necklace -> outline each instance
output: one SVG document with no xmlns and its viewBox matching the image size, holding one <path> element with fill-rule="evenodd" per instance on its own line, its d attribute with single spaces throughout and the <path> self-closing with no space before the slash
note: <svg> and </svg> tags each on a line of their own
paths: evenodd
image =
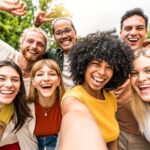
<svg viewBox="0 0 150 150">
<path fill-rule="evenodd" d="M 43 107 L 44 115 L 46 118 L 48 115 L 49 110 L 50 112 L 50 108 L 48 109 L 44 109 Z"/>
</svg>

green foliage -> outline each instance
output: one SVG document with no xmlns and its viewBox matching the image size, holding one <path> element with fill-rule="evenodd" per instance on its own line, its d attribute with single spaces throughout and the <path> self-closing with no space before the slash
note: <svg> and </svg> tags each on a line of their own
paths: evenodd
<svg viewBox="0 0 150 150">
<path fill-rule="evenodd" d="M 33 16 L 35 7 L 32 6 L 32 4 L 31 0 L 24 0 L 26 3 L 28 7 L 26 8 L 28 8 L 27 13 L 26 15 L 21 17 L 15 16 L 13 16 L 5 12 L 0 11 L 0 39 L 4 40 L 5 41 L 11 45 L 15 48 L 18 49 L 18 44 L 20 35 L 23 30 L 28 27 L 31 26 L 31 21 L 33 20 Z"/>
<path fill-rule="evenodd" d="M 52 0 L 39 0 L 40 4 L 40 9 L 44 11 L 46 11 L 48 8 L 48 4 L 52 2 Z"/>
<path fill-rule="evenodd" d="M 150 26 L 149 24 L 148 30 L 148 34 L 147 38 L 150 38 Z"/>
<path fill-rule="evenodd" d="M 38 8 L 34 6 L 33 7 L 32 0 L 24 0 L 27 6 L 27 11 L 26 15 L 21 17 L 15 16 L 13 16 L 5 12 L 1 11 L 0 12 L 0 39 L 5 41 L 9 44 L 13 46 L 15 49 L 19 49 L 19 39 L 20 35 L 25 28 L 32 26 L 34 18 L 35 10 L 36 12 Z M 56 15 L 52 17 L 55 18 L 56 18 L 64 16 L 70 16 L 70 13 L 66 10 L 62 4 L 58 5 L 57 5 L 51 10 L 54 12 L 53 15 Z M 50 40 L 50 44 L 52 48 L 56 48 L 57 46 L 53 38 L 52 33 L 52 28 L 50 24 L 51 23 L 46 23 L 41 26 L 46 31 L 48 35 Z M 49 4 L 53 1 L 51 0 L 39 0 L 41 10 L 43 10 L 47 11 L 50 5 Z"/>
</svg>

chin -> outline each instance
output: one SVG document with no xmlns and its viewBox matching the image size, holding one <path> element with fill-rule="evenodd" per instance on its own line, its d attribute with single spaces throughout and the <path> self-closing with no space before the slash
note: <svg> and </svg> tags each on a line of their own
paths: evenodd
<svg viewBox="0 0 150 150">
<path fill-rule="evenodd" d="M 140 96 L 143 101 L 146 102 L 150 102 L 150 95 L 143 95 L 145 96 Z"/>
</svg>

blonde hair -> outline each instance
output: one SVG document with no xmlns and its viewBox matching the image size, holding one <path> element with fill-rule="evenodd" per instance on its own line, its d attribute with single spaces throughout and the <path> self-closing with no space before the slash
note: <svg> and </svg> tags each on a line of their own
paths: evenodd
<svg viewBox="0 0 150 150">
<path fill-rule="evenodd" d="M 34 87 L 32 83 L 32 80 L 35 76 L 36 72 L 42 68 L 42 67 L 46 65 L 47 66 L 52 69 L 55 70 L 60 80 L 60 84 L 56 90 L 56 97 L 59 101 L 61 100 L 64 93 L 64 87 L 62 78 L 61 71 L 58 65 L 55 61 L 48 59 L 44 59 L 42 60 L 41 60 L 35 63 L 32 68 L 31 74 L 30 87 L 28 99 L 29 102 L 34 102 L 38 100 L 38 92 Z"/>
<path fill-rule="evenodd" d="M 146 132 L 144 132 L 145 130 L 148 117 L 148 114 L 150 110 L 149 103 L 145 101 L 143 101 L 133 87 L 130 89 L 132 89 L 132 93 L 130 103 L 131 109 L 134 115 L 136 120 L 137 120 L 139 127 L 141 133 L 143 134 Z M 137 50 L 134 51 L 134 56 L 136 53 L 140 53 L 139 54 L 149 49 L 147 48 L 139 48 L 137 52 Z M 137 57 L 133 58 L 136 59 L 136 58 Z"/>
<path fill-rule="evenodd" d="M 34 26 L 27 28 L 23 31 L 23 32 L 20 37 L 19 44 L 21 49 L 21 46 L 27 34 L 32 31 L 38 32 L 42 34 L 45 38 L 46 42 L 45 52 L 48 51 L 49 45 L 49 43 L 48 36 L 44 30 L 38 27 L 38 28 Z M 35 38 L 36 38 L 36 37 L 35 36 Z"/>
</svg>

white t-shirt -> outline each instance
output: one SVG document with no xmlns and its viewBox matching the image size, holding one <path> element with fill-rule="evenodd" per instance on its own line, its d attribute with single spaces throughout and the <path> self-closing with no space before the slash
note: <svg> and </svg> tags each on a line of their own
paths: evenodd
<svg viewBox="0 0 150 150">
<path fill-rule="evenodd" d="M 66 90 L 67 90 L 73 87 L 74 85 L 71 75 L 70 70 L 69 63 L 69 59 L 68 55 L 64 54 L 64 61 L 62 75 L 64 85 L 65 89 Z"/>
</svg>

